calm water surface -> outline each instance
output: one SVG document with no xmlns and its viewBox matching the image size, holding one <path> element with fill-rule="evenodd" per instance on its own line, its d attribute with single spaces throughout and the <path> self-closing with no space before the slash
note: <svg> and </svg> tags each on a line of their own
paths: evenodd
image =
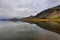
<svg viewBox="0 0 60 40">
<path fill-rule="evenodd" d="M 60 40 L 60 34 L 59 34 L 46 30 L 39 26 L 40 24 L 38 26 L 38 23 L 33 23 L 33 24 L 25 22 L 20 22 L 22 21 L 18 22 L 9 22 L 5 21 L 7 22 L 3 21 L 5 22 L 1 21 L 0 22 L 0 40 Z"/>
</svg>

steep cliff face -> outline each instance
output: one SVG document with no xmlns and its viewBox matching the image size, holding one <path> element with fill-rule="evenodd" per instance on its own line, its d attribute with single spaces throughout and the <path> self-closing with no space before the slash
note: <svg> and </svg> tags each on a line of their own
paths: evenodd
<svg viewBox="0 0 60 40">
<path fill-rule="evenodd" d="M 44 18 L 59 18 L 60 16 L 60 5 L 49 9 L 47 9 L 37 14 L 35 17 Z"/>
</svg>

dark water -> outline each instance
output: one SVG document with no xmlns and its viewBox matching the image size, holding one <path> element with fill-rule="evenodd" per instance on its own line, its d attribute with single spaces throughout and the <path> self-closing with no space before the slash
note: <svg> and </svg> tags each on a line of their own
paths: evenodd
<svg viewBox="0 0 60 40">
<path fill-rule="evenodd" d="M 56 22 L 52 21 L 53 22 L 50 21 L 46 22 L 39 22 L 33 23 L 40 27 L 47 30 L 58 33 L 59 35 L 60 33 L 60 22 Z"/>
<path fill-rule="evenodd" d="M 55 27 L 58 27 L 56 26 L 55 25 L 55 23 L 53 21 L 54 25 L 54 27 L 53 24 L 50 23 L 48 22 L 49 23 L 45 22 L 34 23 L 30 24 L 32 23 L 23 22 L 19 21 L 20 22 L 9 22 L 5 21 L 7 22 L 0 21 L 0 40 L 60 40 L 60 34 L 56 34 L 60 32 L 54 33 L 55 32 L 50 32 L 55 29 L 52 28 Z M 59 28 L 59 24 L 58 22 L 58 26 Z M 50 30 L 51 30 L 51 31 L 47 31 Z M 56 31 L 58 31 L 57 29 Z M 51 24 L 51 25 L 50 26 L 50 24 Z M 43 30 L 43 28 L 44 28 L 44 29 Z M 48 30 L 45 30 L 46 29 Z"/>
</svg>

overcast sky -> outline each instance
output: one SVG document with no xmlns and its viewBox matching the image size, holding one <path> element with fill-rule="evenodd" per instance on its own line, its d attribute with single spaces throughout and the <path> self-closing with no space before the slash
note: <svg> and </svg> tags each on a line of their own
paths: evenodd
<svg viewBox="0 0 60 40">
<path fill-rule="evenodd" d="M 0 17 L 27 17 L 25 16 L 35 15 L 40 12 L 51 7 L 53 7 L 59 5 L 60 5 L 60 0 L 0 0 Z"/>
</svg>

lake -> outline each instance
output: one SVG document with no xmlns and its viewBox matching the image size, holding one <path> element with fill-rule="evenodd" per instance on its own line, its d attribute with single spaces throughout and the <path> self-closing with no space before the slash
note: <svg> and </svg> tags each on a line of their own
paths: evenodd
<svg viewBox="0 0 60 40">
<path fill-rule="evenodd" d="M 18 21 L 18 22 L 11 22 L 11 21 L 0 21 L 0 40 L 60 40 L 60 35 L 59 32 L 55 32 L 55 31 L 53 32 L 53 30 L 51 29 L 52 27 L 50 28 L 50 27 L 47 27 L 51 25 L 48 25 L 48 23 L 45 22 L 39 22 L 39 23 L 27 23 L 27 22 Z M 45 25 L 48 25 L 48 26 L 45 26 Z M 48 30 L 48 28 L 50 29 Z M 44 25 L 44 26 L 43 26 Z M 46 27 L 46 28 L 45 28 Z M 46 30 L 47 29 L 47 30 Z M 51 31 L 50 31 L 51 30 Z"/>
</svg>

